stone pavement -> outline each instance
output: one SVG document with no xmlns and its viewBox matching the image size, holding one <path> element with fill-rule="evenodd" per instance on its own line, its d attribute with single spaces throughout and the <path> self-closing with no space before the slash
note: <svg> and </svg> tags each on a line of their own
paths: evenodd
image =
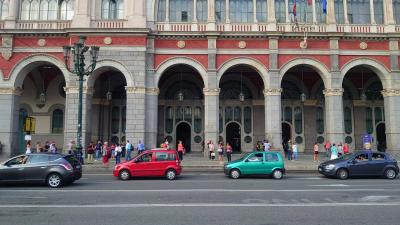
<svg viewBox="0 0 400 225">
<path fill-rule="evenodd" d="M 196 172 L 223 172 L 223 164 L 227 162 L 226 156 L 224 159 L 224 163 L 219 162 L 217 158 L 214 160 L 210 160 L 202 155 L 194 153 L 185 155 L 182 163 L 183 171 Z M 327 160 L 324 154 L 320 154 L 320 162 L 313 162 L 313 155 L 309 154 L 299 154 L 299 159 L 295 161 L 291 161 L 285 160 L 285 167 L 287 171 L 292 172 L 317 172 L 317 165 L 321 162 Z M 112 171 L 115 165 L 115 159 L 110 159 L 110 164 L 108 168 L 103 167 L 101 160 L 100 161 L 96 161 L 92 164 L 85 163 L 83 167 L 84 171 L 89 172 L 107 172 Z M 242 154 L 232 154 L 232 160 L 238 159 Z M 124 158 L 120 161 L 124 162 Z"/>
</svg>

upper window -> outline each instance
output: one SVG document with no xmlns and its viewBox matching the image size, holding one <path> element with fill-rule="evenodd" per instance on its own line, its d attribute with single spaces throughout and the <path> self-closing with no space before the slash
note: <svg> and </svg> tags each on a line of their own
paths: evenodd
<svg viewBox="0 0 400 225">
<path fill-rule="evenodd" d="M 157 16 L 157 21 L 163 22 L 166 21 L 166 0 L 160 0 L 158 1 Z"/>
<path fill-rule="evenodd" d="M 348 15 L 349 23 L 354 24 L 369 24 L 371 23 L 370 4 L 370 0 L 348 0 L 347 5 L 348 11 Z"/>
<path fill-rule="evenodd" d="M 266 22 L 267 20 L 267 0 L 257 0 L 256 3 L 256 17 L 258 22 Z"/>
<path fill-rule="evenodd" d="M 23 0 L 21 7 L 21 20 L 72 20 L 74 13 L 74 0 Z"/>
<path fill-rule="evenodd" d="M 63 133 L 63 115 L 63 111 L 59 109 L 57 109 L 53 111 L 52 120 L 52 133 Z"/>
<path fill-rule="evenodd" d="M 170 21 L 175 22 L 189 22 L 193 20 L 193 0 L 170 0 L 170 7 L 169 9 Z"/>
<path fill-rule="evenodd" d="M 224 0 L 216 0 L 215 5 L 215 13 L 216 21 L 219 22 L 225 22 L 226 16 L 225 18 L 226 5 L 226 1 Z"/>
<path fill-rule="evenodd" d="M 253 0 L 230 0 L 230 4 L 229 8 L 230 14 L 230 20 L 233 22 L 239 22 L 246 23 L 253 22 Z"/>
<path fill-rule="evenodd" d="M 197 9 L 196 14 L 197 20 L 201 22 L 207 21 L 208 15 L 208 1 L 206 0 L 197 0 L 196 11 Z"/>
<path fill-rule="evenodd" d="M 344 8 L 343 1 L 341 0 L 335 0 L 334 3 L 335 3 L 334 6 L 336 21 L 339 24 L 343 24 L 345 23 L 344 18 Z"/>
<path fill-rule="evenodd" d="M 383 0 L 374 0 L 373 7 L 374 5 L 374 12 L 375 22 L 378 24 L 383 24 L 384 22 L 383 15 L 384 17 L 383 6 Z"/>
<path fill-rule="evenodd" d="M 396 22 L 396 24 L 400 24 L 400 0 L 393 0 L 393 12 L 394 18 Z"/>
<path fill-rule="evenodd" d="M 116 19 L 123 19 L 124 7 L 124 1 L 122 0 L 102 0 L 102 16 L 101 14 L 102 19 L 111 19 L 109 20 Z"/>
<path fill-rule="evenodd" d="M 278 23 L 284 23 L 286 20 L 286 5 L 284 0 L 275 0 L 275 13 L 276 19 Z"/>
<path fill-rule="evenodd" d="M 8 16 L 9 4 L 9 0 L 0 0 L 0 19 L 3 20 L 7 18 Z"/>
</svg>

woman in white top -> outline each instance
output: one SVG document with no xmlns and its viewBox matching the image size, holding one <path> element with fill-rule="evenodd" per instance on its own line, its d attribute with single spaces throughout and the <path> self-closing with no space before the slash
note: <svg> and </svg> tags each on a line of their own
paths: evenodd
<svg viewBox="0 0 400 225">
<path fill-rule="evenodd" d="M 26 154 L 28 154 L 32 153 L 31 148 L 30 142 L 28 142 L 26 146 Z"/>
<path fill-rule="evenodd" d="M 215 156 L 215 151 L 214 153 L 215 147 L 212 141 L 210 140 L 208 144 L 209 158 L 210 160 L 214 160 Z"/>
<path fill-rule="evenodd" d="M 295 140 L 292 147 L 293 155 L 293 159 L 296 160 L 298 159 L 298 148 Z"/>
</svg>

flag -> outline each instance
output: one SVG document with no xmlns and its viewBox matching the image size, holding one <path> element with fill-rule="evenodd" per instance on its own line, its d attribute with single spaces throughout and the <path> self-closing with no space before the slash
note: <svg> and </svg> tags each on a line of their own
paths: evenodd
<svg viewBox="0 0 400 225">
<path fill-rule="evenodd" d="M 308 5 L 312 5 L 312 0 L 307 0 Z"/>
<path fill-rule="evenodd" d="M 293 9 L 293 14 L 296 18 L 297 12 L 296 0 L 294 0 Z"/>
<path fill-rule="evenodd" d="M 322 6 L 324 15 L 325 14 L 327 13 L 327 0 L 322 0 Z"/>
</svg>

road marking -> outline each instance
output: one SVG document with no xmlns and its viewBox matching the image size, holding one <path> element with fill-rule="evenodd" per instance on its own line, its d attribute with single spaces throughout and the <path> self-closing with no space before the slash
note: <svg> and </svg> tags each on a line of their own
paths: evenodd
<svg viewBox="0 0 400 225">
<path fill-rule="evenodd" d="M 146 204 L 100 204 L 76 205 L 78 204 L 70 205 L 48 205 L 36 204 L 32 205 L 24 204 L 14 204 L 0 205 L 0 208 L 142 208 L 169 207 L 343 207 L 347 206 L 351 207 L 356 206 L 400 206 L 400 202 L 386 202 L 382 203 L 378 202 L 371 202 L 365 203 L 354 202 L 352 203 L 279 203 L 275 204 L 271 203 L 231 203 L 178 203 Z"/>
<path fill-rule="evenodd" d="M 323 187 L 347 187 L 351 185 L 341 184 L 326 184 L 324 185 L 306 185 L 308 186 Z"/>
<path fill-rule="evenodd" d="M 366 196 L 360 199 L 360 201 L 374 202 L 379 201 L 386 200 L 392 196 Z"/>
</svg>

